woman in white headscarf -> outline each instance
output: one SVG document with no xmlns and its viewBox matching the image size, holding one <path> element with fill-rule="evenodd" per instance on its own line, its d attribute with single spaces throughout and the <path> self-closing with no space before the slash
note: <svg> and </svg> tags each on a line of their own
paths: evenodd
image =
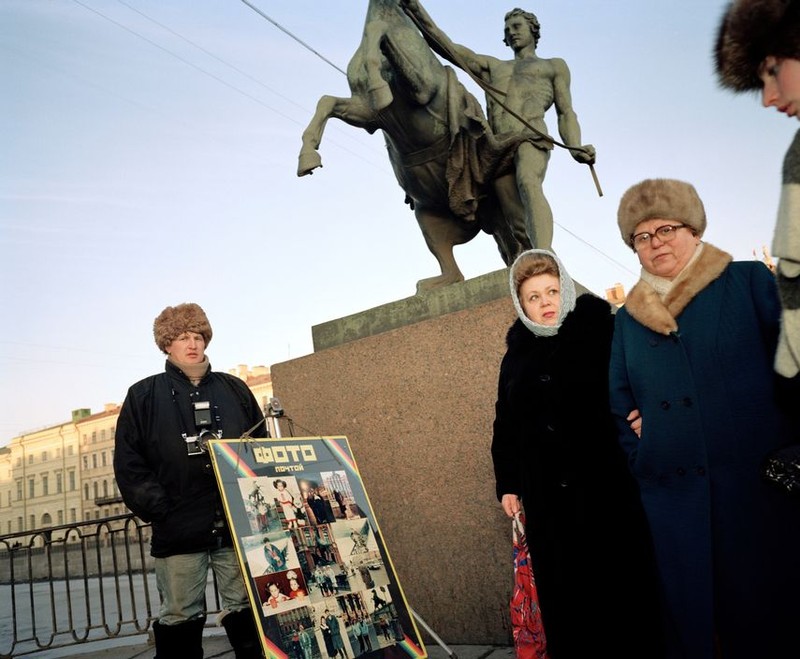
<svg viewBox="0 0 800 659">
<path fill-rule="evenodd" d="M 608 400 L 608 367 L 614 319 L 609 303 L 589 293 L 576 297 L 575 285 L 557 257 L 547 250 L 533 249 L 520 255 L 510 269 L 510 291 L 518 316 L 507 334 L 507 350 L 500 369 L 492 452 L 498 497 L 507 516 L 516 515 L 524 503 L 527 535 L 550 657 L 554 659 L 583 658 L 603 653 L 619 658 L 660 658 L 660 623 L 651 546 L 637 490 L 616 437 Z"/>
</svg>

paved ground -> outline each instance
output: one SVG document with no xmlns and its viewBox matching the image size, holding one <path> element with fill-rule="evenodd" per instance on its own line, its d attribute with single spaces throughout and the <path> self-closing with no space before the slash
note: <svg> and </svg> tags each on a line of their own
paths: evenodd
<svg viewBox="0 0 800 659">
<path fill-rule="evenodd" d="M 154 656 L 154 646 L 148 644 L 146 637 L 132 637 L 115 641 L 100 641 L 90 644 L 73 646 L 56 650 L 47 650 L 28 655 L 33 659 L 54 659 L 62 657 L 79 657 L 91 659 L 148 659 Z M 514 659 L 514 648 L 506 647 L 475 645 L 460 645 L 441 647 L 432 640 L 424 638 L 428 656 L 432 659 Z M 206 630 L 204 641 L 205 659 L 234 659 L 234 654 L 223 631 Z"/>
</svg>

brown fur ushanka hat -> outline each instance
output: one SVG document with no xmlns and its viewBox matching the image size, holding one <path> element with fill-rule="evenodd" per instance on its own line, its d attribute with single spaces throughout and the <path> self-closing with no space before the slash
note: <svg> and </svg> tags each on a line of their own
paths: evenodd
<svg viewBox="0 0 800 659">
<path fill-rule="evenodd" d="M 760 65 L 767 56 L 800 59 L 800 0 L 734 0 L 727 7 L 719 25 L 714 55 L 720 85 L 738 92 L 760 90 L 763 85 L 758 73 Z"/>
<path fill-rule="evenodd" d="M 166 354 L 166 348 L 181 334 L 188 331 L 197 333 L 202 335 L 207 346 L 212 338 L 212 329 L 205 313 L 201 307 L 194 303 L 183 303 L 172 307 L 168 306 L 156 317 L 153 327 L 155 341 L 160 350 Z"/>
<path fill-rule="evenodd" d="M 702 236 L 707 224 L 704 206 L 694 187 L 688 183 L 673 179 L 646 179 L 629 188 L 622 196 L 618 210 L 618 224 L 623 241 L 631 247 L 631 238 L 637 225 L 644 220 L 659 219 L 678 221 L 694 229 L 698 236 Z"/>
</svg>

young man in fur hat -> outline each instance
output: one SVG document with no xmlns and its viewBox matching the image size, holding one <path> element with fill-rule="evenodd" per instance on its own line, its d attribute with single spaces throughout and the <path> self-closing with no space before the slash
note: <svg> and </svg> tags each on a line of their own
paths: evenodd
<svg viewBox="0 0 800 659">
<path fill-rule="evenodd" d="M 800 0 L 736 0 L 727 7 L 720 24 L 715 49 L 716 69 L 721 85 L 736 92 L 760 91 L 764 107 L 773 106 L 790 117 L 800 118 Z M 792 378 L 800 373 L 800 131 L 798 131 L 784 159 L 781 199 L 771 252 L 779 259 L 777 270 L 782 307 L 781 335 L 775 362 L 775 370 L 784 377 Z"/>
<path fill-rule="evenodd" d="M 148 377 L 131 386 L 121 409 L 116 429 L 114 463 L 115 475 L 122 496 L 129 509 L 146 522 L 152 522 L 151 555 L 155 557 L 155 572 L 161 603 L 158 619 L 153 625 L 157 659 L 203 659 L 202 638 L 206 617 L 204 602 L 209 564 L 214 571 L 223 607 L 221 620 L 238 659 L 262 658 L 261 648 L 229 529 L 222 510 L 222 504 L 205 441 L 214 437 L 236 438 L 249 431 L 252 436 L 265 436 L 264 417 L 255 399 L 243 381 L 231 375 L 212 371 L 205 350 L 212 337 L 211 325 L 201 307 L 191 302 L 165 308 L 153 322 L 156 346 L 167 355 L 165 372 Z"/>
</svg>

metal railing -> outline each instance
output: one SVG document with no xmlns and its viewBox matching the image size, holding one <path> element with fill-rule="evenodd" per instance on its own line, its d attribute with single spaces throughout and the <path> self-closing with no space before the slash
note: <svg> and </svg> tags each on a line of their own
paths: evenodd
<svg viewBox="0 0 800 659">
<path fill-rule="evenodd" d="M 150 525 L 129 514 L 0 536 L 0 630 L 0 659 L 29 655 L 39 651 L 108 639 L 146 634 L 157 616 L 159 605 L 152 560 L 149 554 Z M 221 610 L 215 580 L 210 575 L 206 595 L 210 615 Z"/>
</svg>

